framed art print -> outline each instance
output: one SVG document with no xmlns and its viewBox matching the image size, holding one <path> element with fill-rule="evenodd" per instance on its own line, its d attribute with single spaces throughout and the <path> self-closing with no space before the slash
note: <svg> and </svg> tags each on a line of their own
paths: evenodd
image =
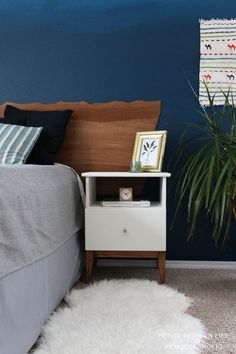
<svg viewBox="0 0 236 354">
<path fill-rule="evenodd" d="M 136 135 L 134 147 L 132 160 L 139 161 L 141 162 L 141 166 L 143 171 L 155 172 L 159 172 L 161 171 L 165 148 L 167 133 L 167 131 L 150 131 L 148 132 L 137 132 Z"/>
</svg>

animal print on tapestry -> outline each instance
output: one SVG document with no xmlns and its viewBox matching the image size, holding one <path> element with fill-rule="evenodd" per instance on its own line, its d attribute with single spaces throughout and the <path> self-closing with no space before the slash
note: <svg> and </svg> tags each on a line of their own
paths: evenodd
<svg viewBox="0 0 236 354">
<path fill-rule="evenodd" d="M 199 85 L 199 98 L 200 104 L 207 106 L 209 102 L 206 90 L 204 83 L 206 83 L 209 89 L 211 96 L 215 95 L 214 102 L 215 105 L 220 105 L 224 104 L 225 99 L 222 91 L 227 92 L 230 87 L 235 103 L 236 87 L 236 20 L 232 19 L 231 20 L 223 19 L 224 20 L 216 19 L 211 20 L 200 20 L 200 62 Z"/>
</svg>

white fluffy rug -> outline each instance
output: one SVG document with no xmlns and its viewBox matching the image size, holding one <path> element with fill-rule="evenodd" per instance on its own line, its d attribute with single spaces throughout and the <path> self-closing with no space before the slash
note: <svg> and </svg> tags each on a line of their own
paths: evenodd
<svg viewBox="0 0 236 354">
<path fill-rule="evenodd" d="M 168 287 L 149 280 L 135 280 L 119 280 L 101 281 L 83 289 L 74 289 L 66 299 L 69 307 L 61 308 L 55 312 L 45 326 L 38 348 L 33 354 L 157 354 L 168 353 L 193 354 L 200 353 L 198 347 L 204 335 L 204 328 L 200 321 L 185 313 L 191 302 L 189 298 Z"/>
</svg>

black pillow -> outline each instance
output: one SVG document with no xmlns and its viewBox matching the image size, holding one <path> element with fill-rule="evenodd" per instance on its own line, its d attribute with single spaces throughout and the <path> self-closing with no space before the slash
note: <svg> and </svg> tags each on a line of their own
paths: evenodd
<svg viewBox="0 0 236 354">
<path fill-rule="evenodd" d="M 22 117 L 15 117 L 10 118 L 2 118 L 0 121 L 1 123 L 5 124 L 20 125 L 24 126 L 26 121 L 26 118 Z"/>
<path fill-rule="evenodd" d="M 7 119 L 9 123 L 7 124 L 14 124 L 9 122 L 18 120 L 17 124 L 20 125 L 21 120 L 24 120 L 24 125 L 31 127 L 43 127 L 43 130 L 26 163 L 31 164 L 36 164 L 49 165 L 53 164 L 56 159 L 57 154 L 63 142 L 66 128 L 68 122 L 72 112 L 72 110 L 58 111 L 44 111 L 22 110 L 7 104 L 4 114 L 5 119 Z"/>
</svg>

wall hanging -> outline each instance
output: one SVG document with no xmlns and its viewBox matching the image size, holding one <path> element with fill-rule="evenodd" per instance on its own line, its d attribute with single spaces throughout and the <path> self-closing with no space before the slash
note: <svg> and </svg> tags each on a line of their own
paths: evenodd
<svg viewBox="0 0 236 354">
<path fill-rule="evenodd" d="M 225 19 L 214 19 L 210 20 L 200 20 L 200 62 L 199 85 L 199 100 L 201 104 L 207 106 L 209 105 L 209 101 L 206 88 L 206 83 L 211 96 L 215 95 L 214 102 L 215 105 L 223 105 L 225 101 L 225 98 L 221 91 L 227 92 L 230 87 L 235 103 L 236 101 L 236 24 L 236 20 L 234 19 L 229 20 Z"/>
</svg>

